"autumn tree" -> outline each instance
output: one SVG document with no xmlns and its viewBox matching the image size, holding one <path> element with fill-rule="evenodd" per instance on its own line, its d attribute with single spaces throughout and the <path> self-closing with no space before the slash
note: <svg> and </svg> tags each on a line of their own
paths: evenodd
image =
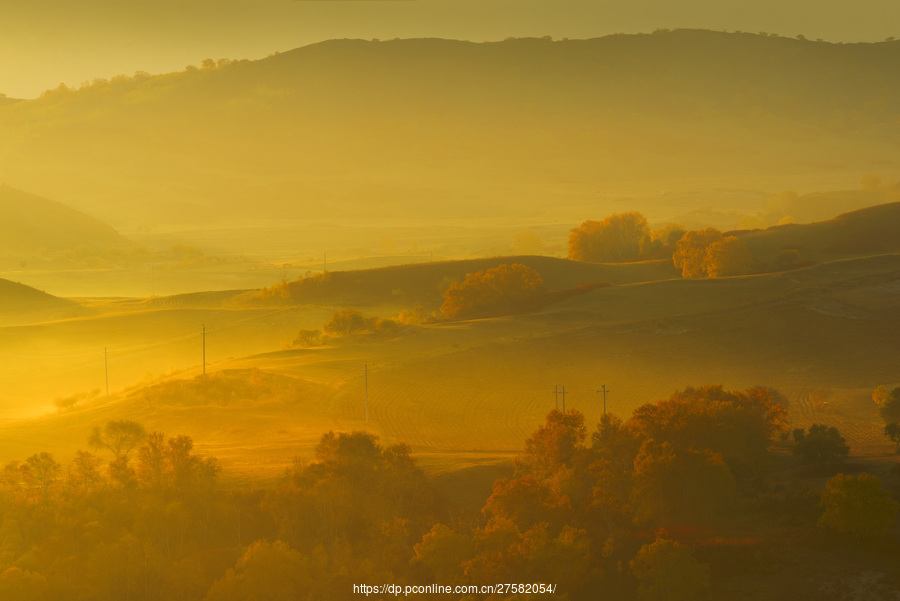
<svg viewBox="0 0 900 601">
<path fill-rule="evenodd" d="M 731 468 L 744 472 L 759 473 L 768 458 L 768 450 L 775 438 L 787 432 L 788 417 L 783 398 L 777 391 L 761 386 L 742 391 L 729 391 L 720 385 L 688 388 L 675 393 L 668 399 L 638 407 L 626 425 L 641 440 L 654 439 L 658 442 L 668 442 L 678 449 L 707 449 L 720 454 Z"/>
<path fill-rule="evenodd" d="M 415 556 L 412 563 L 427 569 L 437 582 L 462 581 L 462 563 L 474 556 L 474 545 L 471 537 L 456 532 L 444 524 L 437 523 L 414 547 Z"/>
<path fill-rule="evenodd" d="M 35 483 L 39 488 L 43 497 L 46 498 L 51 485 L 56 482 L 61 472 L 61 466 L 53 457 L 50 453 L 42 452 L 31 456 L 26 460 L 26 464 L 30 470 Z"/>
<path fill-rule="evenodd" d="M 500 314 L 508 312 L 528 299 L 534 297 L 543 287 L 543 280 L 538 272 L 522 264 L 502 264 L 495 268 L 491 268 L 467 275 L 463 282 L 454 282 L 444 293 L 444 301 L 440 308 L 441 313 L 452 319 L 482 315 Z"/>
<path fill-rule="evenodd" d="M 793 436 L 795 443 L 792 451 L 803 463 L 815 465 L 827 464 L 841 461 L 848 456 L 850 449 L 845 440 L 836 428 L 820 424 L 813 424 L 807 432 L 802 429 L 794 429 Z"/>
<path fill-rule="evenodd" d="M 714 243 L 722 240 L 722 232 L 709 226 L 705 230 L 687 231 L 676 244 L 676 249 L 673 255 L 673 261 L 675 266 L 682 269 L 682 276 L 686 278 L 701 278 L 707 276 L 707 256 L 709 247 Z"/>
<path fill-rule="evenodd" d="M 281 541 L 270 542 L 262 540 L 252 544 L 238 560 L 233 569 L 228 569 L 224 577 L 213 584 L 206 596 L 206 601 L 243 601 L 251 599 L 306 599 L 310 597 L 313 586 L 320 574 L 316 574 L 308 558 Z"/>
<path fill-rule="evenodd" d="M 71 487 L 83 493 L 89 492 L 98 486 L 102 480 L 99 468 L 101 463 L 101 459 L 89 452 L 78 450 L 72 462 L 68 468 L 68 482 Z"/>
<path fill-rule="evenodd" d="M 578 455 L 585 450 L 583 443 L 587 434 L 583 414 L 574 410 L 564 413 L 558 410 L 551 410 L 546 417 L 545 424 L 541 426 L 526 440 L 524 453 L 515 459 L 517 476 L 529 474 L 541 479 L 548 478 L 561 467 L 572 466 Z"/>
<path fill-rule="evenodd" d="M 330 320 L 324 325 L 323 330 L 325 333 L 333 336 L 346 336 L 351 334 L 370 330 L 374 329 L 377 323 L 377 318 L 366 316 L 360 312 L 352 309 L 346 309 L 342 311 L 335 312 Z"/>
<path fill-rule="evenodd" d="M 382 448 L 375 435 L 366 432 L 328 433 L 322 436 L 315 448 L 315 460 L 307 464 L 297 462 L 288 472 L 288 483 L 270 497 L 269 504 L 277 518 L 279 537 L 299 549 L 311 549 L 320 544 L 331 550 L 349 540 L 366 541 L 371 550 L 376 545 L 390 542 L 381 534 L 384 528 L 396 530 L 396 519 L 409 520 L 412 526 L 409 537 L 417 537 L 432 524 L 428 520 L 434 509 L 435 493 L 410 454 L 410 448 L 402 443 Z M 411 553 L 413 539 L 409 538 L 407 551 Z"/>
<path fill-rule="evenodd" d="M 668 442 L 659 443 L 649 438 L 643 444 L 635 460 L 634 483 L 632 494 L 636 523 L 657 525 L 678 522 L 694 522 L 704 520 L 718 512 L 734 494 L 735 482 L 720 454 L 707 449 L 701 451 L 691 448 L 675 450 Z"/>
<path fill-rule="evenodd" d="M 611 413 L 605 413 L 598 424 L 596 431 L 592 433 L 592 450 L 602 458 L 616 465 L 623 473 L 633 469 L 634 460 L 641 445 L 641 441 L 632 431 L 628 429 L 620 418 Z"/>
<path fill-rule="evenodd" d="M 568 259 L 587 262 L 616 262 L 629 260 L 639 256 L 643 239 L 649 239 L 650 234 L 646 218 L 638 212 L 628 212 L 610 215 L 601 221 L 587 220 L 570 232 L 568 243 Z"/>
<path fill-rule="evenodd" d="M 882 489 L 881 481 L 874 475 L 863 473 L 857 476 L 838 474 L 829 480 L 821 497 L 820 504 L 824 511 L 819 521 L 819 526 L 844 534 L 848 534 L 867 539 L 887 536 L 895 522 L 899 504 L 892 500 L 890 493 Z"/>
<path fill-rule="evenodd" d="M 655 543 L 644 545 L 630 563 L 631 572 L 639 579 L 638 596 L 639 601 L 699 601 L 707 598 L 710 591 L 709 566 L 699 563 L 693 556 L 688 548 L 676 542 L 657 537 Z"/>
<path fill-rule="evenodd" d="M 709 244 L 702 266 L 710 278 L 744 275 L 750 273 L 753 262 L 752 257 L 744 241 L 734 236 L 729 236 Z"/>
<path fill-rule="evenodd" d="M 215 458 L 202 458 L 192 454 L 193 442 L 190 437 L 183 435 L 172 437 L 166 440 L 165 435 L 159 432 L 153 432 L 147 435 L 146 443 L 138 450 L 137 475 L 139 482 L 149 489 L 180 499 L 197 492 L 203 488 L 209 488 L 218 476 L 220 469 Z"/>
</svg>

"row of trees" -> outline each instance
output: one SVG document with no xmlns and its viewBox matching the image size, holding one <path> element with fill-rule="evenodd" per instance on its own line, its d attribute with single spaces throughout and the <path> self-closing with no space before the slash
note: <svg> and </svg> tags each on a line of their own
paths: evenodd
<svg viewBox="0 0 900 601">
<path fill-rule="evenodd" d="M 669 224 L 659 230 L 650 231 L 645 217 L 636 211 L 611 215 L 601 221 L 586 221 L 570 232 L 568 257 L 573 260 L 591 262 L 620 262 L 650 256 L 666 248 L 671 248 L 673 261 L 685 278 L 722 277 L 749 274 L 753 266 L 753 259 L 744 242 L 735 236 L 723 236 L 722 232 L 712 227 L 695 231 L 688 231 L 676 224 Z"/>
</svg>

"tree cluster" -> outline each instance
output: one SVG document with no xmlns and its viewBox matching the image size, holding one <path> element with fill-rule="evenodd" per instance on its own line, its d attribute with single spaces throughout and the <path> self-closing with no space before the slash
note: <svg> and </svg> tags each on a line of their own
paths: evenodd
<svg viewBox="0 0 900 601">
<path fill-rule="evenodd" d="M 642 251 L 642 243 L 646 246 L 650 240 L 650 231 L 645 217 L 636 211 L 610 215 L 601 221 L 587 220 L 570 232 L 568 240 L 568 259 L 586 262 L 619 262 L 637 258 Z"/>
<path fill-rule="evenodd" d="M 524 264 L 502 264 L 497 267 L 468 274 L 462 282 L 453 282 L 444 293 L 444 301 L 440 308 L 441 313 L 451 319 L 499 315 L 514 311 L 538 295 L 543 290 L 543 280 L 538 272 Z"/>
<path fill-rule="evenodd" d="M 415 562 L 434 578 L 450 578 L 456 582 L 502 581 L 527 572 L 544 581 L 566 582 L 570 598 L 589 598 L 601 587 L 613 597 L 635 594 L 631 588 L 637 580 L 639 599 L 692 599 L 709 591 L 709 572 L 686 547 L 663 536 L 636 545 L 637 532 L 647 527 L 678 527 L 712 524 L 737 493 L 736 484 L 766 470 L 771 442 L 787 430 L 787 414 L 778 392 L 760 387 L 741 392 L 730 392 L 719 386 L 687 389 L 664 401 L 639 407 L 628 421 L 606 414 L 590 436 L 580 412 L 551 410 L 544 423 L 526 441 L 523 453 L 516 459 L 515 477 L 498 479 L 482 511 L 485 522 L 470 531 L 439 523 L 415 548 Z"/>
<path fill-rule="evenodd" d="M 725 236 L 717 229 L 709 227 L 705 229 L 686 232 L 677 243 L 673 258 L 674 265 L 682 270 L 682 276 L 686 278 L 700 278 L 707 277 L 714 278 L 750 274 L 753 264 L 753 259 L 746 245 L 741 239 L 734 236 Z"/>
</svg>

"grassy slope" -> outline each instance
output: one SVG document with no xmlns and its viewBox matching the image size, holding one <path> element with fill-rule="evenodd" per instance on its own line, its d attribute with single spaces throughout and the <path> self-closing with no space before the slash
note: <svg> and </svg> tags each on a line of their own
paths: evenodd
<svg viewBox="0 0 900 601">
<path fill-rule="evenodd" d="M 738 233 L 758 261 L 769 261 L 784 249 L 797 249 L 802 259 L 816 260 L 833 259 L 839 257 L 900 251 L 900 202 L 892 202 L 842 214 L 832 219 L 804 225 L 791 224 L 766 229 Z"/>
<path fill-rule="evenodd" d="M 76 302 L 56 297 L 22 284 L 0 278 L 0 327 L 39 321 L 49 321 L 58 319 L 83 315 L 88 312 Z"/>
</svg>

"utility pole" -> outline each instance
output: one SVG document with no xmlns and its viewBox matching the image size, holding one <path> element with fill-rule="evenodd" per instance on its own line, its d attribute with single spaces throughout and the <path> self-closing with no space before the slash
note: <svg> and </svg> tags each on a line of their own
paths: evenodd
<svg viewBox="0 0 900 601">
<path fill-rule="evenodd" d="M 366 363 L 364 368 L 365 372 L 365 415 L 366 423 L 368 423 L 368 397 L 367 374 L 367 365 Z"/>
<path fill-rule="evenodd" d="M 108 358 L 107 347 L 104 347 L 105 372 L 106 392 L 107 397 L 109 396 L 108 375 Z"/>
<path fill-rule="evenodd" d="M 205 323 L 202 326 L 202 372 L 205 377 L 206 372 L 205 367 Z"/>
<path fill-rule="evenodd" d="M 606 414 L 606 396 L 609 391 L 607 389 L 605 383 L 601 388 L 601 389 L 596 391 L 597 393 L 602 392 L 603 394 L 603 413 Z"/>
<path fill-rule="evenodd" d="M 561 391 L 563 406 L 563 411 L 564 415 L 566 413 L 565 402 L 565 396 L 566 394 L 565 387 L 563 384 L 562 389 L 562 393 Z"/>
</svg>

